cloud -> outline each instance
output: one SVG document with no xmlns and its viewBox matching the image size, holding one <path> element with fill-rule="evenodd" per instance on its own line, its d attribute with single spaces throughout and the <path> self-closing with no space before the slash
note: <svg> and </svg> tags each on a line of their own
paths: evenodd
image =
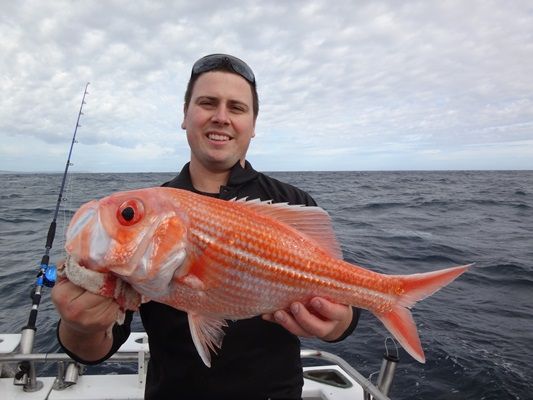
<svg viewBox="0 0 533 400">
<path fill-rule="evenodd" d="M 265 169 L 303 169 L 321 166 L 343 169 L 366 169 L 360 157 L 374 169 L 401 169 L 406 165 L 426 169 L 441 167 L 437 155 L 448 158 L 451 165 L 462 150 L 476 160 L 475 149 L 482 155 L 491 143 L 502 143 L 500 156 L 491 149 L 491 156 L 504 168 L 533 168 L 533 161 L 513 154 L 521 149 L 512 143 L 527 143 L 533 135 L 533 97 L 531 29 L 533 25 L 533 8 L 528 1 L 517 1 L 504 7 L 497 1 L 442 2 L 340 1 L 245 2 L 229 1 L 222 4 L 207 0 L 192 2 L 138 1 L 134 7 L 127 1 L 46 2 L 31 0 L 5 3 L 0 23 L 0 137 L 5 144 L 0 169 L 24 168 L 39 168 L 32 157 L 19 153 L 18 141 L 50 151 L 69 142 L 85 82 L 91 82 L 80 134 L 86 151 L 103 160 L 83 167 L 89 170 L 117 152 L 134 159 L 141 148 L 165 158 L 173 156 L 160 150 L 185 146 L 180 129 L 182 98 L 193 61 L 210 52 L 229 52 L 244 58 L 253 68 L 257 76 L 261 104 L 256 137 L 249 154 Z M 108 164 L 114 171 L 132 167 L 124 157 L 125 164 Z M 275 154 L 291 159 L 280 163 Z M 318 156 L 325 161 L 319 165 L 315 162 Z M 145 168 L 155 168 L 155 160 Z"/>
</svg>

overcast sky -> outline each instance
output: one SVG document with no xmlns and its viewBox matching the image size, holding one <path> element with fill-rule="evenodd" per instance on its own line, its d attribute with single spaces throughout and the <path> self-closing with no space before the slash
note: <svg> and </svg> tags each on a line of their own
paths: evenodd
<svg viewBox="0 0 533 400">
<path fill-rule="evenodd" d="M 0 0 L 0 170 L 21 171 L 60 171 L 64 166 L 85 84 L 91 82 L 72 159 L 75 171 L 177 171 L 189 159 L 189 150 L 181 128 L 183 95 L 193 62 L 207 53 L 228 52 L 246 60 L 256 73 L 260 98 L 260 114 L 248 157 L 256 169 L 268 171 L 287 170 L 352 170 L 533 169 L 533 1 L 361 1 L 357 0 L 259 1 L 44 1 L 20 1 Z"/>
</svg>

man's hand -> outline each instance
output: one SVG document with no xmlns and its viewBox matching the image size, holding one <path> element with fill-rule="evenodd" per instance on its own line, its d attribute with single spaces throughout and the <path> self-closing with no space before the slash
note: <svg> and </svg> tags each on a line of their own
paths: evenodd
<svg viewBox="0 0 533 400">
<path fill-rule="evenodd" d="M 283 310 L 279 310 L 272 314 L 265 314 L 262 316 L 264 320 L 276 322 L 295 335 L 303 337 L 316 337 L 326 341 L 333 341 L 337 339 L 344 333 L 351 323 L 353 315 L 352 307 L 345 305 L 333 303 L 323 298 L 314 297 L 306 308 L 302 303 L 296 302 L 291 304 L 289 311 Z"/>
<path fill-rule="evenodd" d="M 61 316 L 62 323 L 72 329 L 81 333 L 89 334 L 104 331 L 115 323 L 119 310 L 118 304 L 111 298 L 107 298 L 93 294 L 67 280 L 59 280 L 52 290 L 52 300 Z"/>
<path fill-rule="evenodd" d="M 52 290 L 51 297 L 61 317 L 61 322 L 59 328 L 59 336 L 62 344 L 72 352 L 87 361 L 94 361 L 103 358 L 110 350 L 114 339 L 106 333 L 116 320 L 119 310 L 118 304 L 112 299 L 93 294 L 65 279 L 58 281 Z"/>
</svg>

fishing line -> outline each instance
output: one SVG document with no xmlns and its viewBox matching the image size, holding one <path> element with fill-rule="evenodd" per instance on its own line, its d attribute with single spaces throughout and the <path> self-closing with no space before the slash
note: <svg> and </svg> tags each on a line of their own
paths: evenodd
<svg viewBox="0 0 533 400">
<path fill-rule="evenodd" d="M 56 274 L 56 266 L 50 263 L 50 253 L 56 233 L 57 219 L 63 196 L 69 168 L 72 164 L 71 161 L 72 151 L 75 143 L 77 143 L 76 136 L 81 116 L 83 114 L 82 110 L 85 103 L 85 99 L 89 83 L 87 81 L 80 106 L 63 176 L 55 209 L 53 219 L 50 225 L 47 236 L 44 254 L 42 258 L 36 282 L 31 294 L 32 301 L 32 305 L 27 325 L 23 327 L 21 336 L 20 349 L 21 354 L 31 354 L 33 350 L 34 341 L 36 329 L 36 321 L 42 293 L 43 286 L 51 287 L 55 284 Z M 18 365 L 14 383 L 17 385 L 23 385 L 25 391 L 33 392 L 39 390 L 44 385 L 36 380 L 35 370 L 33 362 L 27 361 L 23 361 Z"/>
</svg>

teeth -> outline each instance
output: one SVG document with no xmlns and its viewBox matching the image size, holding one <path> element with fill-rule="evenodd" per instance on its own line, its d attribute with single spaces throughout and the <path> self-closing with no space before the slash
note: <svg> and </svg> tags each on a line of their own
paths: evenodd
<svg viewBox="0 0 533 400">
<path fill-rule="evenodd" d="M 227 141 L 231 138 L 227 137 L 229 136 L 223 135 L 218 134 L 212 133 L 208 135 L 208 137 L 210 140 L 221 141 Z"/>
</svg>

